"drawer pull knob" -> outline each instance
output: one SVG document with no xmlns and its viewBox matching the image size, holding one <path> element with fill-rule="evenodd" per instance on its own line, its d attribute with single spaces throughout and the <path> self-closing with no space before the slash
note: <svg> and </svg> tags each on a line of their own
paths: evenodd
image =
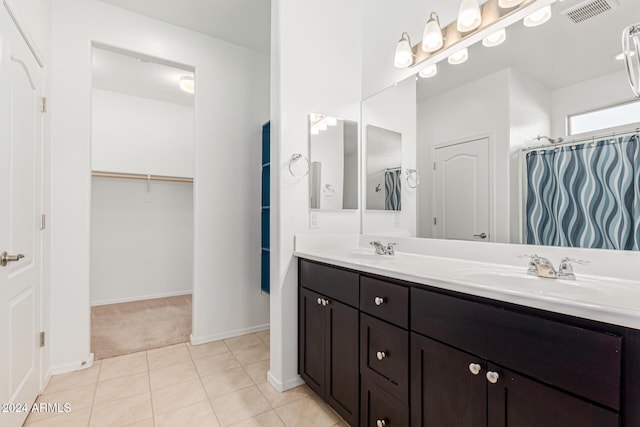
<svg viewBox="0 0 640 427">
<path fill-rule="evenodd" d="M 379 427 L 385 427 L 387 423 L 386 424 L 386 420 L 382 419 L 378 419 L 376 422 L 376 426 Z"/>
<path fill-rule="evenodd" d="M 375 296 L 374 303 L 378 306 L 382 305 L 385 301 L 386 300 L 382 297 Z"/>
<path fill-rule="evenodd" d="M 469 366 L 469 371 L 474 375 L 478 375 L 481 371 L 481 366 L 478 364 L 474 363 L 470 363 Z"/>
<path fill-rule="evenodd" d="M 322 299 L 322 304 L 323 306 L 327 306 L 330 302 L 330 301 L 326 299 Z"/>
<path fill-rule="evenodd" d="M 318 305 L 322 305 L 322 300 L 323 302 L 322 298 L 317 298 L 317 303 Z"/>
<path fill-rule="evenodd" d="M 376 355 L 377 359 L 381 361 L 388 356 L 386 354 L 384 351 L 380 351 L 376 353 Z"/>
<path fill-rule="evenodd" d="M 499 374 L 497 372 L 489 371 L 488 371 L 486 375 L 487 380 L 492 384 L 496 384 L 497 383 L 499 378 Z"/>
</svg>

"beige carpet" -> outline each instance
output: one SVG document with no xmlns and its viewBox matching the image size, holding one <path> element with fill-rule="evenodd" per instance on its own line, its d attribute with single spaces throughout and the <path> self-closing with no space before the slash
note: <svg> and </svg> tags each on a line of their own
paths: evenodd
<svg viewBox="0 0 640 427">
<path fill-rule="evenodd" d="M 180 296 L 139 301 L 99 306 L 91 307 L 91 349 L 96 360 L 165 346 L 188 341 L 192 326 L 192 304 L 191 295 Z"/>
</svg>

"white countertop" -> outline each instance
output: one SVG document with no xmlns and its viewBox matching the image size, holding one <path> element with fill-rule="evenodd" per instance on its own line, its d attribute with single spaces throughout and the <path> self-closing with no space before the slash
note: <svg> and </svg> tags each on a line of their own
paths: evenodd
<svg viewBox="0 0 640 427">
<path fill-rule="evenodd" d="M 575 267 L 577 280 L 547 279 L 526 274 L 528 260 L 520 259 L 510 264 L 463 259 L 450 256 L 436 256 L 423 253 L 415 247 L 414 241 L 427 239 L 391 239 L 400 241 L 395 256 L 375 255 L 373 248 L 364 246 L 370 237 L 361 237 L 356 241 L 345 238 L 335 240 L 333 246 L 326 237 L 296 236 L 295 256 L 364 272 L 482 297 L 633 328 L 640 329 L 640 281 L 627 278 L 617 278 L 582 273 Z M 467 244 L 475 250 L 492 251 L 490 244 L 476 244 L 472 242 Z M 402 252 L 401 246 L 411 247 L 414 252 Z M 519 245 L 499 245 L 502 247 Z M 462 249 L 459 254 L 465 255 Z"/>
</svg>

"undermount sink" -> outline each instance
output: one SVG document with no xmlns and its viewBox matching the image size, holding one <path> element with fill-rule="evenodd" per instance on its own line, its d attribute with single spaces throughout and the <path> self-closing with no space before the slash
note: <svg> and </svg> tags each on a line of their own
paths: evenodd
<svg viewBox="0 0 640 427">
<path fill-rule="evenodd" d="M 332 256 L 353 260 L 359 261 L 374 262 L 383 262 L 393 260 L 394 258 L 399 256 L 399 254 L 391 255 L 379 255 L 375 253 L 373 249 L 370 250 L 366 249 L 353 249 L 345 251 L 336 251 L 329 254 Z"/>
</svg>

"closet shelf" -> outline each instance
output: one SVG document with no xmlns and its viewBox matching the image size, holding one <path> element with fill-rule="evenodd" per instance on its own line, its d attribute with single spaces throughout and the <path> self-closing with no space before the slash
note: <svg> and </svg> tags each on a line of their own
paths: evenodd
<svg viewBox="0 0 640 427">
<path fill-rule="evenodd" d="M 92 171 L 92 176 L 97 177 L 117 178 L 128 179 L 151 180 L 158 181 L 181 182 L 189 183 L 193 183 L 193 178 L 183 177 L 164 176 L 156 175 L 135 174 L 127 173 L 120 173 L 97 171 Z"/>
</svg>

